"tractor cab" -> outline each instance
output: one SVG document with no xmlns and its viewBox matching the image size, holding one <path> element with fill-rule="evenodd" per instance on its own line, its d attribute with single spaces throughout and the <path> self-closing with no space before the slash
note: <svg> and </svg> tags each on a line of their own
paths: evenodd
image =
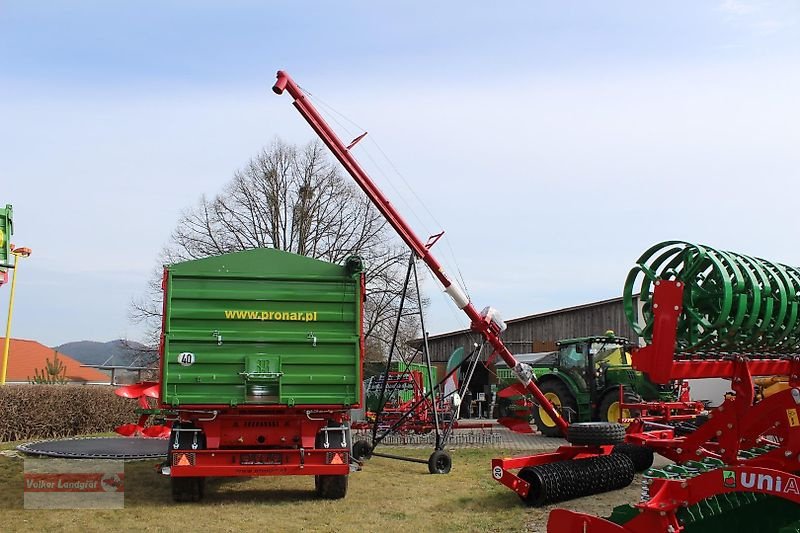
<svg viewBox="0 0 800 533">
<path fill-rule="evenodd" d="M 603 336 L 586 337 L 562 340 L 557 343 L 558 351 L 557 368 L 561 371 L 569 374 L 584 387 L 595 388 L 591 385 L 599 385 L 605 369 L 612 366 L 630 366 L 630 356 L 627 349 L 630 343 L 625 337 Z"/>
</svg>

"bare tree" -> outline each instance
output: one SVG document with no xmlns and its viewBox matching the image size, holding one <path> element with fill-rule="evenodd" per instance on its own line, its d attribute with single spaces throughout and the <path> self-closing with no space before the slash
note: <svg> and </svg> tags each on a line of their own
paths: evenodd
<svg viewBox="0 0 800 533">
<path fill-rule="evenodd" d="M 362 256 L 366 267 L 367 295 L 364 326 L 370 360 L 384 357 L 390 341 L 409 252 L 405 247 L 398 244 L 385 220 L 366 197 L 351 183 L 342 177 L 318 141 L 299 148 L 276 140 L 237 171 L 222 192 L 212 199 L 203 196 L 195 207 L 185 210 L 161 254 L 159 265 L 262 247 L 275 248 L 339 264 L 352 254 Z M 154 272 L 144 296 L 132 302 L 132 319 L 149 324 L 151 342 L 158 338 L 162 308 L 160 265 Z M 406 337 L 417 331 L 416 323 L 410 317 L 401 328 Z M 412 297 L 411 305 L 419 305 Z"/>
</svg>

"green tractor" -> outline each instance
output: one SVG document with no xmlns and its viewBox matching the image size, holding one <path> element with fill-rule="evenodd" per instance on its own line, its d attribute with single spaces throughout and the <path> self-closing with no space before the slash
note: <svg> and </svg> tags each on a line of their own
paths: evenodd
<svg viewBox="0 0 800 533">
<path fill-rule="evenodd" d="M 568 339 L 557 342 L 558 351 L 541 354 L 521 355 L 517 358 L 531 367 L 538 387 L 569 422 L 607 421 L 616 422 L 621 418 L 635 417 L 639 414 L 620 410 L 620 386 L 623 386 L 624 403 L 636 403 L 644 401 L 675 401 L 679 393 L 673 385 L 657 385 L 650 382 L 644 374 L 632 369 L 629 351 L 630 341 L 611 332 L 605 335 Z M 513 395 L 516 378 L 511 370 L 498 362 L 497 373 L 501 385 L 511 385 L 504 396 L 512 400 L 510 408 L 516 411 L 516 417 L 524 416 L 526 424 L 530 417 L 544 436 L 561 437 L 559 428 L 541 407 L 534 405 L 517 395 Z"/>
</svg>

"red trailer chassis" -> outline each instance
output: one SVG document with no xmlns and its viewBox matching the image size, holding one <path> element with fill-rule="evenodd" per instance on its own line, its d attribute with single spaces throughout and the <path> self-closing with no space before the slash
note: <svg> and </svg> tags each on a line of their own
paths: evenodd
<svg viewBox="0 0 800 533">
<path fill-rule="evenodd" d="M 181 421 L 173 425 L 173 431 L 187 434 L 184 439 L 171 439 L 168 460 L 162 467 L 162 473 L 178 477 L 293 475 L 345 475 L 349 473 L 350 444 L 346 413 L 325 411 L 323 417 L 314 417 L 313 412 L 306 409 L 284 409 L 261 411 L 253 409 L 231 409 L 220 412 L 205 412 L 185 411 L 179 412 Z M 330 426 L 331 421 L 338 425 Z"/>
</svg>

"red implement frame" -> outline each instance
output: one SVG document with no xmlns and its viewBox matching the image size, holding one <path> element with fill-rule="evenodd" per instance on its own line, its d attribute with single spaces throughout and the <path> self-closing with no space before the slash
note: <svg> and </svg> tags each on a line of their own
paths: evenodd
<svg viewBox="0 0 800 533">
<path fill-rule="evenodd" d="M 792 473 L 800 471 L 798 456 L 800 449 L 800 357 L 781 358 L 767 354 L 728 354 L 724 357 L 708 356 L 675 358 L 676 327 L 682 308 L 683 288 L 681 282 L 660 280 L 654 292 L 654 330 L 651 344 L 633 353 L 633 367 L 648 374 L 653 381 L 663 383 L 675 379 L 717 377 L 730 379 L 735 396 L 728 398 L 710 413 L 708 422 L 686 437 L 676 437 L 668 431 L 646 431 L 644 422 L 638 421 L 633 424 L 626 441 L 643 445 L 678 463 L 710 457 L 721 459 L 727 466 L 691 478 L 683 479 L 653 479 L 650 489 L 651 499 L 636 506 L 641 512 L 625 524 L 619 525 L 598 517 L 561 509 L 551 512 L 548 523 L 548 532 L 638 533 L 682 530 L 675 511 L 715 495 L 744 490 L 777 496 L 800 504 L 800 478 Z M 752 376 L 790 375 L 790 387 L 753 405 L 754 394 Z M 780 444 L 766 453 L 753 457 L 741 457 L 739 451 L 765 444 Z M 733 483 L 724 483 L 723 472 L 732 473 Z M 528 466 L 523 460 L 513 467 Z"/>
<path fill-rule="evenodd" d="M 565 433 L 568 424 L 534 383 L 530 372 L 514 358 L 500 338 L 500 326 L 489 317 L 481 315 L 458 286 L 452 283 L 441 265 L 431 253 L 429 247 L 421 240 L 417 236 L 352 155 L 347 146 L 339 138 L 310 102 L 307 96 L 286 72 L 278 71 L 273 91 L 280 96 L 285 90 L 294 99 L 293 104 L 296 108 L 389 223 L 419 259 L 423 261 L 444 287 L 445 291 L 462 311 L 469 317 L 472 330 L 482 335 L 492 347 L 515 373 L 519 379 L 561 429 Z"/>
<path fill-rule="evenodd" d="M 393 433 L 429 433 L 435 429 L 434 416 L 434 411 L 430 402 L 425 401 L 424 378 L 422 371 L 411 370 L 402 372 L 394 371 L 389 372 L 387 378 L 388 389 L 393 391 L 381 409 L 379 429 L 386 429 L 394 427 Z M 451 414 L 448 407 L 442 403 L 438 396 L 430 401 L 436 401 L 436 411 L 440 417 L 447 414 Z M 374 422 L 369 420 L 364 422 L 352 422 L 351 427 L 356 430 L 371 429 Z M 400 398 L 399 391 L 412 390 L 412 397 L 406 401 Z M 367 418 L 376 419 L 376 414 L 368 410 Z M 411 409 L 411 415 L 407 414 Z"/>
<path fill-rule="evenodd" d="M 639 413 L 637 417 L 621 418 L 619 422 L 629 424 L 639 421 L 666 423 L 690 420 L 694 419 L 706 409 L 702 401 L 690 401 L 689 396 L 688 382 L 684 381 L 680 386 L 679 400 L 675 401 L 655 401 L 625 402 L 624 386 L 619 386 L 619 396 L 620 412 L 625 410 Z"/>
</svg>

